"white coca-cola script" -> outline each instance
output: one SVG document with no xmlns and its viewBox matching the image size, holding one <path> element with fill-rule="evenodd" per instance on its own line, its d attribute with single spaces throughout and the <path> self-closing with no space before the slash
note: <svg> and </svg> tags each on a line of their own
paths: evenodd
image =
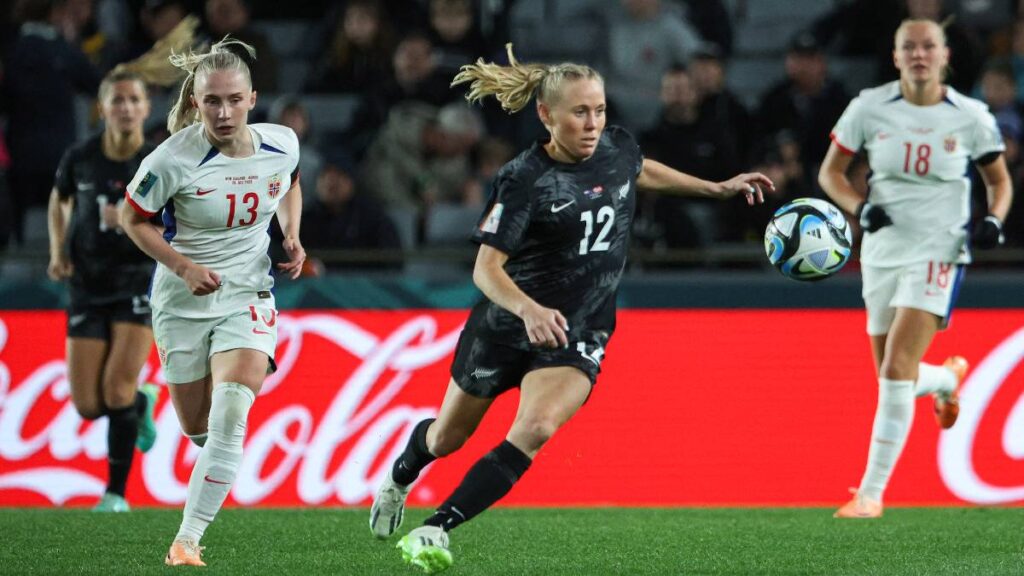
<svg viewBox="0 0 1024 576">
<path fill-rule="evenodd" d="M 386 468 L 372 463 L 392 461 L 404 446 L 391 441 L 398 435 L 406 435 L 418 421 L 436 415 L 437 406 L 411 406 L 391 402 L 416 371 L 445 359 L 454 349 L 461 327 L 439 335 L 437 321 L 427 314 L 414 316 L 382 338 L 337 315 L 317 314 L 294 317 L 283 313 L 279 318 L 278 371 L 268 378 L 260 394 L 275 406 L 274 414 L 249 427 L 243 462 L 231 496 L 241 504 L 259 503 L 291 480 L 301 501 L 308 504 L 336 503 L 352 504 L 364 501 L 378 484 Z M 56 358 L 39 366 L 20 382 L 12 386 L 9 369 L 1 356 L 11 334 L 0 319 L 0 460 L 10 463 L 27 460 L 46 451 L 57 462 L 67 462 L 83 456 L 93 460 L 106 458 L 106 419 L 99 419 L 85 426 L 70 401 L 65 361 Z M 303 337 L 321 337 L 358 361 L 354 370 L 335 372 L 337 392 L 324 413 L 315 419 L 309 406 L 289 400 L 288 386 L 302 386 L 302 382 L 286 382 L 290 371 L 301 358 Z M 184 502 L 188 479 L 177 476 L 178 453 L 189 469 L 199 452 L 195 445 L 180 451 L 183 439 L 172 404 L 166 401 L 157 413 L 158 441 L 142 460 L 141 469 L 146 490 L 159 502 L 176 505 Z M 26 490 L 40 494 L 58 506 L 74 497 L 102 495 L 106 482 L 73 466 L 49 465 L 0 473 L 0 490 Z M 48 394 L 54 402 L 64 402 L 54 418 L 30 437 L 25 437 L 25 423 L 34 406 Z M 347 442 L 350 447 L 338 460 L 338 446 Z M 270 455 L 275 454 L 273 469 L 265 469 Z M 157 371 L 152 380 L 162 384 L 162 371 Z M 387 455 L 380 454 L 390 442 L 392 447 Z M 151 375 L 148 365 L 141 378 Z"/>
</svg>

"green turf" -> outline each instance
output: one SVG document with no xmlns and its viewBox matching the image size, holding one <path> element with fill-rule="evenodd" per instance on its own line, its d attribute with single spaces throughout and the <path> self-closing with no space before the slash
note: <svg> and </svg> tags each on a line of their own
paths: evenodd
<svg viewBox="0 0 1024 576">
<path fill-rule="evenodd" d="M 490 511 L 452 533 L 452 550 L 456 563 L 445 575 L 642 575 L 713 574 L 860 575 L 913 574 L 1024 575 L 1024 509 L 944 508 L 890 508 L 880 521 L 834 520 L 827 509 L 611 509 L 499 509 Z M 305 575 L 417 574 L 402 563 L 394 542 L 375 540 L 367 529 L 367 509 L 224 510 L 203 540 L 207 570 L 165 568 L 161 563 L 181 517 L 178 510 L 139 510 L 125 515 L 101 515 L 82 510 L 38 510 L 0 509 L 0 574 L 156 574 L 171 573 Z M 429 512 L 410 509 L 401 533 L 417 525 Z"/>
</svg>

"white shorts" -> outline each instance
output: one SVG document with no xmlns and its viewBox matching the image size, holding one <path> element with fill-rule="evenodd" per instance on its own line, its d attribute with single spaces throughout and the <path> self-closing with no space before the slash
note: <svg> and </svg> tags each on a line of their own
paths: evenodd
<svg viewBox="0 0 1024 576">
<path fill-rule="evenodd" d="M 914 263 L 899 267 L 877 267 L 862 264 L 863 289 L 862 294 L 867 309 L 867 332 L 870 336 L 888 334 L 897 308 L 912 308 L 926 311 L 941 317 L 940 330 L 948 325 L 965 271 L 965 265 L 933 261 Z"/>
<path fill-rule="evenodd" d="M 277 312 L 273 307 L 256 305 L 224 317 L 204 319 L 184 318 L 157 309 L 153 309 L 153 331 L 166 382 L 170 384 L 179 384 L 197 381 L 210 374 L 210 357 L 216 353 L 237 349 L 252 349 L 266 353 L 270 361 L 268 371 L 273 372 L 276 368 L 274 357 L 277 341 Z"/>
</svg>

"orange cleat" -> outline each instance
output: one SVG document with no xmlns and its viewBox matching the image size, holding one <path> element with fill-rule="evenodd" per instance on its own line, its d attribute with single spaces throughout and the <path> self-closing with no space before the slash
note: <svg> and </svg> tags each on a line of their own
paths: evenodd
<svg viewBox="0 0 1024 576">
<path fill-rule="evenodd" d="M 192 540 L 176 540 L 172 544 L 168 553 L 165 559 L 165 564 L 169 566 L 206 566 L 201 557 L 201 553 L 204 548 L 198 545 L 198 543 Z"/>
<path fill-rule="evenodd" d="M 944 367 L 950 370 L 956 375 L 957 381 L 955 389 L 950 394 L 936 394 L 934 401 L 934 413 L 937 424 L 943 429 L 950 429 L 957 420 L 959 413 L 959 390 L 964 380 L 970 364 L 962 356 L 951 356 L 943 362 Z"/>
<path fill-rule="evenodd" d="M 849 490 L 853 497 L 850 501 L 838 509 L 833 515 L 834 518 L 844 518 L 867 519 L 880 518 L 883 514 L 883 507 L 882 503 L 861 495 L 856 488 L 850 488 Z"/>
</svg>

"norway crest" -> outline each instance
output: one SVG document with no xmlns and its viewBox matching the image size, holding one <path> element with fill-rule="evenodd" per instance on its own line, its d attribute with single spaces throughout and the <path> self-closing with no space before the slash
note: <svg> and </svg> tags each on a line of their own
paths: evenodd
<svg viewBox="0 0 1024 576">
<path fill-rule="evenodd" d="M 944 140 L 944 148 L 947 153 L 951 153 L 955 152 L 957 145 L 957 138 L 953 135 L 949 135 Z"/>
<path fill-rule="evenodd" d="M 282 182 L 280 176 L 275 174 L 275 175 L 269 177 L 268 182 L 268 187 L 267 191 L 270 198 L 276 198 L 279 194 L 281 190 L 281 186 Z"/>
</svg>

